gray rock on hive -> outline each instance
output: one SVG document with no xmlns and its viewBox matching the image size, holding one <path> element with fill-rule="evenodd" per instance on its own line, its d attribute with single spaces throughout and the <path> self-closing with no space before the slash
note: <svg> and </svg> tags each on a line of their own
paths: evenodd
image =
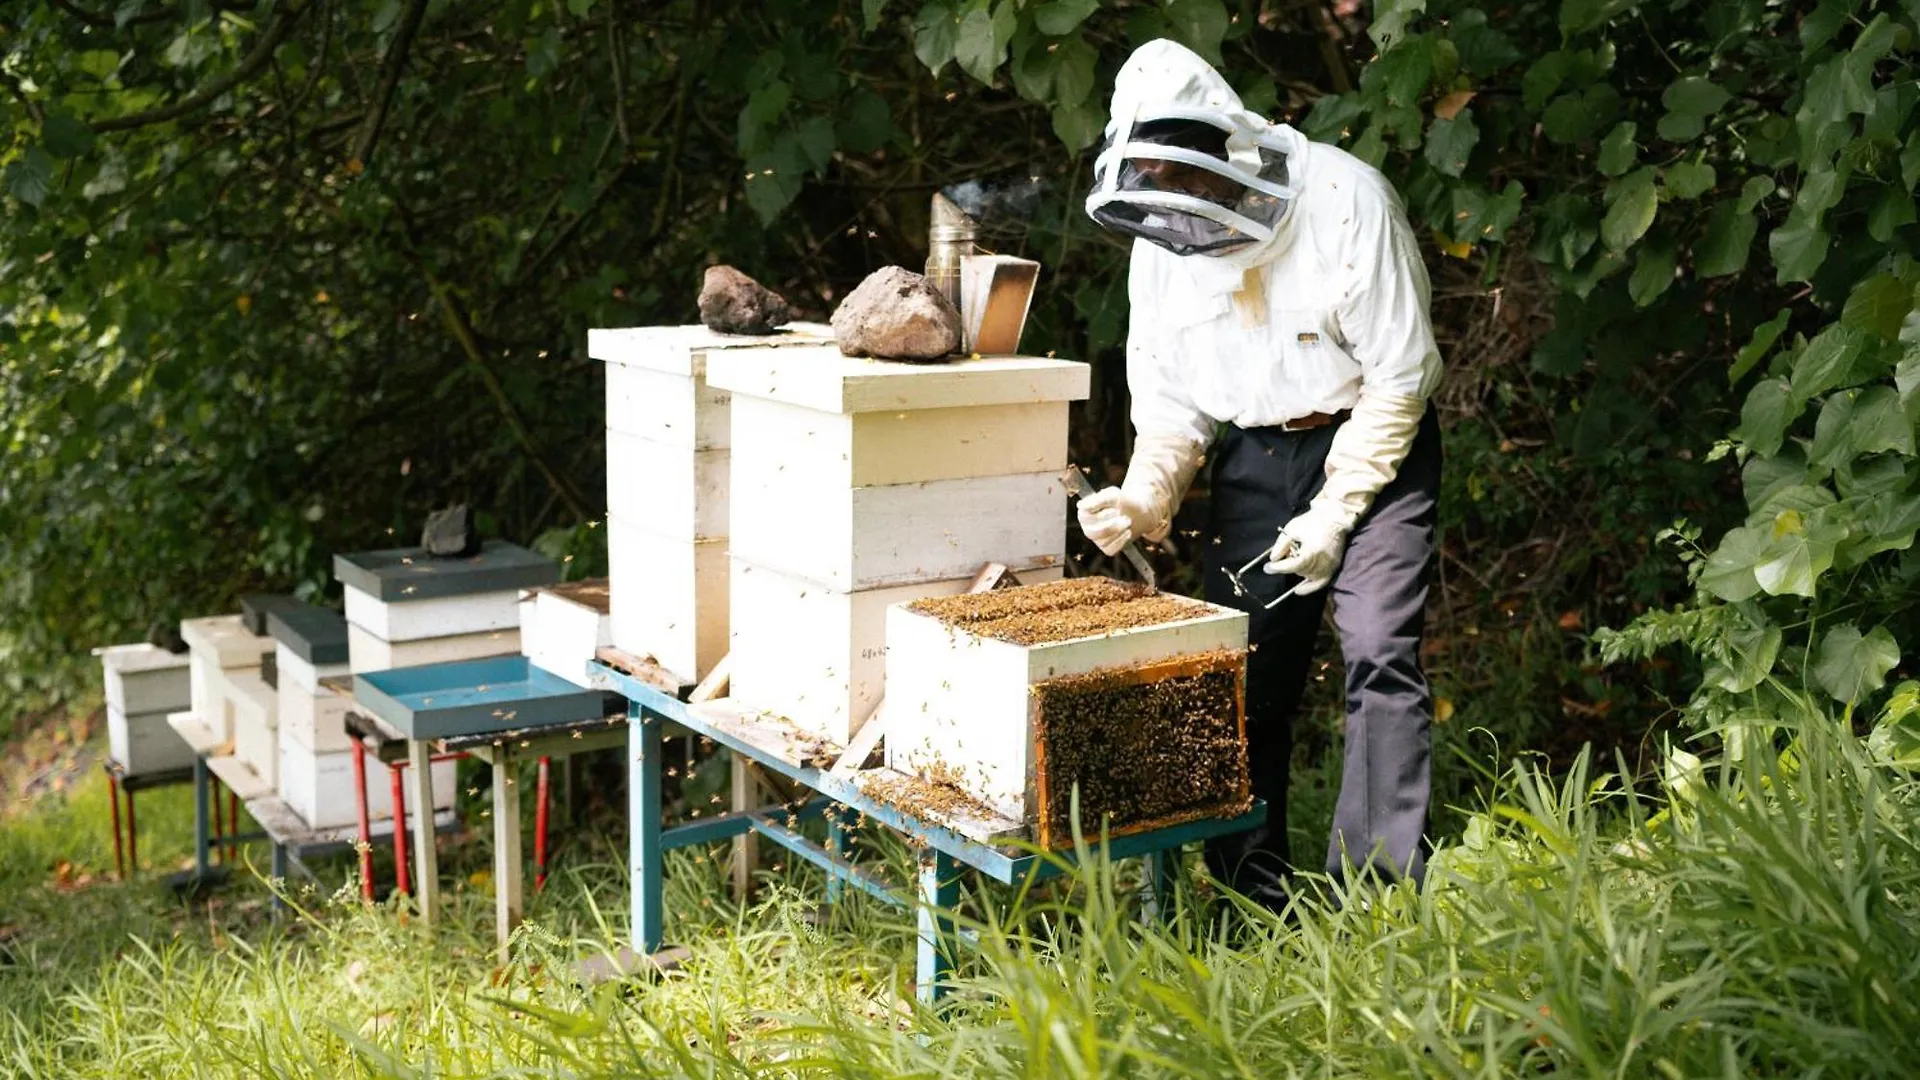
<svg viewBox="0 0 1920 1080">
<path fill-rule="evenodd" d="M 843 355 L 907 361 L 936 361 L 954 354 L 961 346 L 961 318 L 954 305 L 923 276 L 897 266 L 887 266 L 870 275 L 842 301 L 831 317 L 831 326 Z"/>
<path fill-rule="evenodd" d="M 468 527 L 469 510 L 466 504 L 457 504 L 451 507 L 429 514 L 422 534 L 421 545 L 429 555 L 446 557 L 468 555 L 478 550 L 477 538 Z"/>
<path fill-rule="evenodd" d="M 747 335 L 768 335 L 793 317 L 788 301 L 730 265 L 717 265 L 706 269 L 698 302 L 701 321 L 707 328 L 723 333 Z"/>
</svg>

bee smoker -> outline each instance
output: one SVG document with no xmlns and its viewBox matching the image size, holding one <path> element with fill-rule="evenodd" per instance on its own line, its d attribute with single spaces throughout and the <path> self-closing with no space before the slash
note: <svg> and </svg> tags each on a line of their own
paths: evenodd
<svg viewBox="0 0 1920 1080">
<path fill-rule="evenodd" d="M 936 192 L 931 199 L 928 255 L 924 276 L 959 309 L 961 294 L 961 258 L 975 252 L 976 222 L 943 194 Z"/>
</svg>

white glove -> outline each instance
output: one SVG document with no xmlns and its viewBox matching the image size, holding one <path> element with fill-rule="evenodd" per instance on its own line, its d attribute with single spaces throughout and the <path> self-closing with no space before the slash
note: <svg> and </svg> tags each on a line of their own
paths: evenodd
<svg viewBox="0 0 1920 1080">
<path fill-rule="evenodd" d="M 1137 438 L 1125 480 L 1119 487 L 1109 487 L 1081 499 L 1077 507 L 1080 529 L 1105 554 L 1114 555 L 1135 538 L 1157 541 L 1166 537 L 1179 502 L 1204 458 L 1204 447 L 1182 436 L 1144 436 Z"/>
<path fill-rule="evenodd" d="M 1348 536 L 1384 487 L 1394 479 L 1412 444 L 1427 404 L 1424 397 L 1369 390 L 1364 386 L 1348 420 L 1334 433 L 1325 462 L 1326 482 L 1305 512 L 1284 525 L 1264 569 L 1268 574 L 1293 574 L 1304 578 L 1297 594 L 1310 594 L 1326 587 L 1339 566 Z"/>
</svg>

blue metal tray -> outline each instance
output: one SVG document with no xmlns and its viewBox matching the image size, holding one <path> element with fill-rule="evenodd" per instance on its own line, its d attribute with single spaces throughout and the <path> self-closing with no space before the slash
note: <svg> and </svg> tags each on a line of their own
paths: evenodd
<svg viewBox="0 0 1920 1080">
<path fill-rule="evenodd" d="M 620 694 L 586 689 L 532 665 L 524 655 L 425 665 L 353 676 L 355 701 L 412 739 L 432 739 L 526 729 L 598 718 L 624 710 Z"/>
</svg>

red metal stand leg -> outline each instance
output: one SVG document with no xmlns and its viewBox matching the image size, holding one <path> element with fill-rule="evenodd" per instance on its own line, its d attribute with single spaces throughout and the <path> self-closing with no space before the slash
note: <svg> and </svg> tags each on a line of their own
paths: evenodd
<svg viewBox="0 0 1920 1080">
<path fill-rule="evenodd" d="M 137 820 L 135 808 L 135 793 L 129 789 L 126 793 L 126 802 L 128 837 L 128 860 L 129 876 L 137 875 L 138 870 L 137 845 Z"/>
<path fill-rule="evenodd" d="M 550 791 L 550 757 L 542 756 L 538 761 L 537 780 L 535 834 L 535 892 L 543 890 L 546 876 Z"/>
<path fill-rule="evenodd" d="M 393 844 L 397 892 L 403 894 L 410 894 L 407 858 L 407 835 L 404 788 L 402 767 L 397 764 L 389 765 L 393 819 Z"/>
<path fill-rule="evenodd" d="M 234 838 L 238 836 L 238 813 L 239 803 L 236 792 L 228 789 L 228 826 L 225 834 L 228 840 L 226 860 L 232 860 L 237 853 L 237 843 Z"/>
<path fill-rule="evenodd" d="M 122 844 L 122 830 L 119 800 L 119 784 L 118 779 L 109 769 L 108 773 L 111 819 L 113 834 L 113 845 L 117 880 L 125 882 L 127 877 Z"/>
<path fill-rule="evenodd" d="M 363 900 L 368 903 L 373 902 L 375 895 L 371 841 L 371 829 L 366 777 L 364 744 L 356 742 L 351 760 L 355 789 L 358 842 L 357 848 Z"/>
</svg>

